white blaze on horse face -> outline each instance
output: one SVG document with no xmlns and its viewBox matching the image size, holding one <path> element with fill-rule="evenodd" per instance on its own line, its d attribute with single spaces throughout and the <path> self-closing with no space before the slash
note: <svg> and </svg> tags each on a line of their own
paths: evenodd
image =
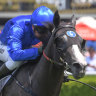
<svg viewBox="0 0 96 96">
<path fill-rule="evenodd" d="M 79 49 L 78 45 L 72 45 L 72 50 L 74 55 L 77 60 L 77 62 L 78 62 L 84 65 L 85 67 L 87 64 L 87 63 L 84 56 L 82 54 Z"/>
</svg>

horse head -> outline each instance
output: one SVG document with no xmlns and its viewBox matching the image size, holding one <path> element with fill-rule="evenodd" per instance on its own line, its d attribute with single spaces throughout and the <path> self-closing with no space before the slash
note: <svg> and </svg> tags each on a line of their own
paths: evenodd
<svg viewBox="0 0 96 96">
<path fill-rule="evenodd" d="M 78 79 L 84 76 L 85 72 L 85 67 L 87 64 L 84 57 L 82 53 L 82 46 L 81 46 L 83 42 L 83 40 L 76 32 L 75 27 L 76 21 L 73 15 L 72 18 L 71 17 L 70 22 L 68 22 L 60 21 L 60 17 L 58 13 L 58 11 L 56 11 L 54 15 L 54 19 L 53 21 L 55 26 L 54 37 L 55 39 L 54 40 L 56 44 L 56 47 L 61 57 L 64 62 L 68 62 L 67 63 L 69 66 L 69 68 L 72 73 L 74 77 L 74 78 Z"/>
</svg>

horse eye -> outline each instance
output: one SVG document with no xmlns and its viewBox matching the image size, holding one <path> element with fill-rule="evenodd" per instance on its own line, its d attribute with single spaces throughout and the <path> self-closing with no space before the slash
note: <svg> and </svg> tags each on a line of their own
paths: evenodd
<svg viewBox="0 0 96 96">
<path fill-rule="evenodd" d="M 68 39 L 66 35 L 63 35 L 64 40 L 67 41 L 68 41 Z"/>
</svg>

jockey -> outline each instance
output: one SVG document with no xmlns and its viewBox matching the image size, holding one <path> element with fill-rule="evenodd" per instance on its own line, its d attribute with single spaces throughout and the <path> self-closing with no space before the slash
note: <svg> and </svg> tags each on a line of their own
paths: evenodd
<svg viewBox="0 0 96 96">
<path fill-rule="evenodd" d="M 54 15 L 52 11 L 48 8 L 44 6 L 42 6 L 38 8 L 31 14 L 33 15 L 27 15 L 19 16 L 9 20 L 5 25 L 5 27 L 0 32 L 0 61 L 3 61 L 4 63 L 0 68 L 0 79 L 1 79 L 5 76 L 9 75 L 12 71 L 21 66 L 24 62 L 25 61 L 29 60 L 33 60 L 37 58 L 42 52 L 42 46 L 38 47 L 38 48 L 33 46 L 40 43 L 41 45 L 40 38 L 46 38 L 46 32 L 48 32 L 48 30 L 44 25 L 43 23 L 45 22 L 53 23 L 53 17 Z"/>
</svg>

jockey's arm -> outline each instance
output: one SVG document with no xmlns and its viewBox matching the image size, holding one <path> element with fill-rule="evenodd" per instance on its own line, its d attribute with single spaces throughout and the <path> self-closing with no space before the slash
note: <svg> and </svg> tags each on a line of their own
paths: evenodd
<svg viewBox="0 0 96 96">
<path fill-rule="evenodd" d="M 9 39 L 8 38 L 8 43 L 7 48 L 8 46 L 8 52 L 10 56 L 14 61 L 18 61 L 29 60 L 35 59 L 39 56 L 38 49 L 39 48 L 35 48 L 25 49 L 23 51 L 22 47 L 22 43 L 21 39 L 24 33 L 22 28 L 21 28 L 17 26 L 14 27 L 9 30 L 11 31 L 10 34 L 11 32 Z"/>
<path fill-rule="evenodd" d="M 96 66 L 94 65 L 88 64 L 89 67 L 96 69 Z"/>
</svg>

